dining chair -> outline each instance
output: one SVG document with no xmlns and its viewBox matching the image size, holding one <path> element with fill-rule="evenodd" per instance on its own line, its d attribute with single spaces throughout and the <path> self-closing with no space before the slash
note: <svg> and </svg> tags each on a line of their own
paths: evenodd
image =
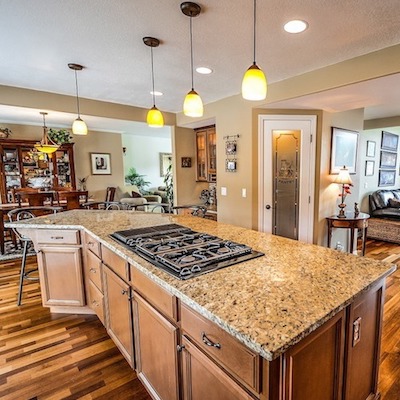
<svg viewBox="0 0 400 400">
<path fill-rule="evenodd" d="M 106 193 L 105 202 L 113 202 L 114 200 L 116 189 L 116 187 L 107 187 L 106 189 Z"/>
<path fill-rule="evenodd" d="M 203 205 L 184 205 L 180 206 L 176 206 L 172 207 L 173 214 L 191 215 L 203 218 L 205 218 L 207 211 L 207 206 Z"/>
<path fill-rule="evenodd" d="M 69 191 L 63 191 L 57 192 L 58 202 L 60 206 L 63 201 L 66 201 L 65 209 L 68 210 L 78 209 L 81 208 L 81 204 L 86 203 L 88 199 L 88 191 L 76 191 L 73 190 Z"/>
<path fill-rule="evenodd" d="M 38 192 L 22 192 L 16 193 L 17 198 L 19 207 L 21 207 L 22 203 L 27 202 L 29 206 L 41 206 L 48 205 L 52 206 L 53 205 L 54 197 L 54 192 L 42 192 L 36 191 Z"/>
<path fill-rule="evenodd" d="M 46 206 L 35 206 L 31 207 L 27 207 L 17 208 L 12 210 L 7 213 L 9 222 L 14 222 L 37 217 L 50 214 L 54 214 L 58 212 L 63 211 L 62 207 Z M 12 228 L 16 236 L 22 244 L 23 250 L 20 272 L 19 284 L 19 288 L 17 300 L 17 304 L 19 307 L 22 303 L 22 299 L 23 289 L 24 280 L 37 280 L 40 278 L 29 276 L 34 272 L 38 271 L 38 267 L 27 271 L 26 268 L 26 260 L 28 249 L 29 244 L 32 242 L 30 238 L 20 233 L 17 228 Z"/>
<path fill-rule="evenodd" d="M 136 205 L 115 201 L 102 201 L 94 202 L 93 201 L 82 204 L 82 207 L 87 209 L 104 210 L 134 210 L 136 207 Z"/>
</svg>

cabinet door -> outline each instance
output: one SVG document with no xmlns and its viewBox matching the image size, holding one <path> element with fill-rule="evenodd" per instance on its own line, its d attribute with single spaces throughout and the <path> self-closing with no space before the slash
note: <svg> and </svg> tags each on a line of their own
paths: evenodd
<svg viewBox="0 0 400 400">
<path fill-rule="evenodd" d="M 296 345 L 289 349 L 283 356 L 284 373 L 285 399 L 290 400 L 337 400 L 342 399 L 343 365 L 345 334 L 345 311 L 343 310 L 311 334 Z"/>
<path fill-rule="evenodd" d="M 364 400 L 377 398 L 378 371 L 379 365 L 380 341 L 384 295 L 384 288 L 381 284 L 362 295 L 350 306 L 349 311 L 347 339 L 347 372 L 345 378 L 345 399 L 349 400 L 356 399 Z"/>
<path fill-rule="evenodd" d="M 196 173 L 196 177 L 197 181 L 207 181 L 208 177 L 207 162 L 207 135 L 206 131 L 197 131 L 196 134 Z"/>
<path fill-rule="evenodd" d="M 177 352 L 178 336 L 178 328 L 176 327 L 167 320 L 155 309 L 135 292 L 134 297 L 134 324 L 135 342 L 136 366 L 138 375 L 148 390 L 152 394 L 152 398 L 168 400 L 179 399 L 178 368 L 178 356 Z"/>
<path fill-rule="evenodd" d="M 78 247 L 54 246 L 43 246 L 39 248 L 38 257 L 38 261 L 41 283 L 41 288 L 43 305 L 48 306 L 81 306 L 85 305 L 84 289 L 82 273 L 82 264 L 81 249 Z"/>
<path fill-rule="evenodd" d="M 125 282 L 103 263 L 103 268 L 104 278 L 103 282 L 104 286 L 104 299 L 106 314 L 106 326 L 108 333 L 128 362 L 132 366 L 134 365 L 133 352 L 132 318 L 131 295 L 131 290 L 128 284 Z"/>
<path fill-rule="evenodd" d="M 215 182 L 216 180 L 216 170 L 217 166 L 216 151 L 216 134 L 215 127 L 212 127 L 207 130 L 207 143 L 208 149 L 207 153 L 208 157 L 208 181 L 211 182 Z"/>
<path fill-rule="evenodd" d="M 183 359 L 182 371 L 183 381 L 183 399 L 188 400 L 250 400 L 254 399 L 222 370 L 215 364 L 193 344 L 184 336 L 182 337 L 183 353 L 182 351 Z"/>
<path fill-rule="evenodd" d="M 74 168 L 73 155 L 73 149 L 71 145 L 63 145 L 52 155 L 52 159 L 54 174 L 55 179 L 53 184 L 57 187 L 71 188 L 76 189 L 75 180 Z"/>
</svg>

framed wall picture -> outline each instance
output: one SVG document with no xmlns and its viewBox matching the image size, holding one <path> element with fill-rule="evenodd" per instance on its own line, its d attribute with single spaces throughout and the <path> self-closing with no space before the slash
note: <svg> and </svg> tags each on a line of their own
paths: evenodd
<svg viewBox="0 0 400 400">
<path fill-rule="evenodd" d="M 159 153 L 160 163 L 160 176 L 163 177 L 165 176 L 169 168 L 172 164 L 172 154 L 170 153 Z"/>
<path fill-rule="evenodd" d="M 226 171 L 229 172 L 236 172 L 237 167 L 237 163 L 236 160 L 231 160 L 227 159 L 226 162 Z"/>
<path fill-rule="evenodd" d="M 395 185 L 395 181 L 396 171 L 394 170 L 381 170 L 380 169 L 379 174 L 378 186 L 393 186 Z"/>
<path fill-rule="evenodd" d="M 226 151 L 226 155 L 235 155 L 237 152 L 237 142 L 235 141 L 227 141 L 225 147 Z"/>
<path fill-rule="evenodd" d="M 90 153 L 92 175 L 111 175 L 111 157 L 110 153 Z"/>
<path fill-rule="evenodd" d="M 358 145 L 358 132 L 344 129 L 340 128 L 332 127 L 331 154 L 331 159 L 330 174 L 338 174 L 340 169 L 345 166 L 348 170 L 350 174 L 355 174 L 356 172 L 357 151 Z"/>
<path fill-rule="evenodd" d="M 394 168 L 396 167 L 397 159 L 397 153 L 385 151 L 381 151 L 380 160 L 380 168 Z"/>
<path fill-rule="evenodd" d="M 374 141 L 367 141 L 366 152 L 366 156 L 369 157 L 374 157 L 376 152 L 376 142 Z"/>
<path fill-rule="evenodd" d="M 370 160 L 367 160 L 365 166 L 365 176 L 373 176 L 374 174 L 374 166 L 375 162 Z"/>
<path fill-rule="evenodd" d="M 181 167 L 184 168 L 190 168 L 192 165 L 191 157 L 181 157 Z"/>
<path fill-rule="evenodd" d="M 391 133 L 390 132 L 382 131 L 381 149 L 386 150 L 397 152 L 399 135 Z"/>
</svg>

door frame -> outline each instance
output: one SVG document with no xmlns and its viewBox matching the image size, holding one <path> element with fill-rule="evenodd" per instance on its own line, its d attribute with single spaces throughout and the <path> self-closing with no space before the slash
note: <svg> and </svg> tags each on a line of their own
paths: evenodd
<svg viewBox="0 0 400 400">
<path fill-rule="evenodd" d="M 265 145 L 268 145 L 267 150 L 270 149 L 272 157 L 272 137 L 269 144 L 265 142 L 264 127 L 266 122 L 272 122 L 287 121 L 294 122 L 296 121 L 309 122 L 311 135 L 310 140 L 305 141 L 304 135 L 301 136 L 300 161 L 301 166 L 304 155 L 310 160 L 307 171 L 300 171 L 300 181 L 299 186 L 304 188 L 304 177 L 306 177 L 306 181 L 308 196 L 308 214 L 306 218 L 307 229 L 305 235 L 301 227 L 299 219 L 299 239 L 309 243 L 313 243 L 314 224 L 315 182 L 316 146 L 316 137 L 317 115 L 309 115 L 263 114 L 258 116 L 258 160 L 259 158 L 258 168 L 258 230 L 263 231 L 265 217 L 264 212 L 265 203 L 264 196 L 264 172 L 265 168 L 264 151 Z M 300 191 L 299 202 L 299 215 L 305 203 L 304 198 Z M 307 146 L 307 151 L 304 151 L 305 146 Z"/>
</svg>

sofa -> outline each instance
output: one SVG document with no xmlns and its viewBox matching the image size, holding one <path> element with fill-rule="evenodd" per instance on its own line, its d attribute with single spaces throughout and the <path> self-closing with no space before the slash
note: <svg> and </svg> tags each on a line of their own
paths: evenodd
<svg viewBox="0 0 400 400">
<path fill-rule="evenodd" d="M 370 213 L 371 217 L 379 218 L 396 219 L 400 220 L 400 189 L 382 189 L 376 191 L 369 195 L 369 201 Z"/>
<path fill-rule="evenodd" d="M 115 196 L 115 200 L 123 203 L 132 204 L 139 206 L 136 210 L 142 210 L 147 211 L 149 203 L 161 203 L 162 201 L 161 196 L 155 195 L 142 195 L 136 185 L 127 185 L 123 187 L 117 187 Z"/>
</svg>

